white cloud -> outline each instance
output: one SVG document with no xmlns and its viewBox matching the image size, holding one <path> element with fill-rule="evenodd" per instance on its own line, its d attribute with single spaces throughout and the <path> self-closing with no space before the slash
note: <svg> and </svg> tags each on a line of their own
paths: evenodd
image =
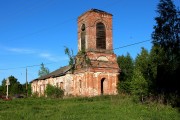
<svg viewBox="0 0 180 120">
<path fill-rule="evenodd" d="M 66 56 L 58 56 L 47 52 L 43 52 L 39 50 L 32 49 L 22 48 L 10 48 L 6 47 L 5 50 L 15 53 L 24 54 L 32 54 L 32 55 L 40 57 L 46 59 L 50 61 L 55 62 L 66 60 L 68 60 L 68 57 Z"/>
<path fill-rule="evenodd" d="M 68 60 L 68 58 L 63 56 L 63 57 L 53 55 L 49 53 L 40 53 L 39 56 L 46 59 L 50 61 L 57 62 L 59 61 Z"/>
<path fill-rule="evenodd" d="M 47 53 L 39 53 L 39 56 L 46 59 L 51 61 L 56 62 L 56 60 L 51 54 Z"/>
<path fill-rule="evenodd" d="M 35 53 L 35 51 L 30 49 L 18 48 L 6 48 L 7 51 L 18 53 L 27 54 L 31 54 Z"/>
</svg>

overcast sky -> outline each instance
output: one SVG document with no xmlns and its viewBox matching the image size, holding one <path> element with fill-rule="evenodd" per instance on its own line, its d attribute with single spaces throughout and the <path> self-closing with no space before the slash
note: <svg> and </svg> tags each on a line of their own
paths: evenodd
<svg viewBox="0 0 180 120">
<path fill-rule="evenodd" d="M 113 48 L 121 48 L 114 50 L 116 55 L 126 55 L 128 51 L 133 58 L 135 58 L 139 52 L 140 53 L 142 46 L 148 50 L 152 49 L 151 48 L 151 41 L 148 41 L 140 44 L 127 47 L 122 47 L 124 46 L 136 43 L 147 40 L 151 40 L 151 35 L 155 22 L 154 17 L 156 17 L 156 8 L 159 0 L 0 0 L 0 84 L 3 79 L 11 75 L 15 76 L 21 83 L 25 83 L 26 79 L 26 66 L 28 71 L 27 77 L 29 82 L 38 77 L 38 71 L 41 63 L 44 63 L 47 68 L 52 72 L 60 67 L 68 65 L 68 57 L 64 53 L 64 46 L 73 49 L 75 56 L 77 52 L 77 17 L 83 13 L 93 8 L 99 9 L 113 14 Z M 174 0 L 175 6 L 180 6 L 180 0 Z"/>
</svg>

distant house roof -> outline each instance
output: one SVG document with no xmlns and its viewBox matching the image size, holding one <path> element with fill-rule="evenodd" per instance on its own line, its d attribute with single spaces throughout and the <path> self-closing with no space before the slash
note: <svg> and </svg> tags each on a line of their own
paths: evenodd
<svg viewBox="0 0 180 120">
<path fill-rule="evenodd" d="M 46 75 L 40 77 L 31 81 L 31 83 L 34 81 L 40 80 L 44 80 L 48 78 L 51 78 L 52 76 L 52 78 L 65 75 L 71 68 L 71 66 L 66 66 L 62 67 Z"/>
</svg>

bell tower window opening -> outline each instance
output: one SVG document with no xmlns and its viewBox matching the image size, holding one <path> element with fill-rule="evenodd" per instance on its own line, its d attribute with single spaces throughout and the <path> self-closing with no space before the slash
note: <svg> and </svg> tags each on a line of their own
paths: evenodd
<svg viewBox="0 0 180 120">
<path fill-rule="evenodd" d="M 100 22 L 101 23 L 97 23 L 96 26 L 96 48 L 99 49 L 106 49 L 106 34 L 105 25 L 104 24 Z"/>
<path fill-rule="evenodd" d="M 84 23 L 81 28 L 81 51 L 85 51 L 86 45 L 85 34 L 86 36 L 86 28 Z"/>
</svg>

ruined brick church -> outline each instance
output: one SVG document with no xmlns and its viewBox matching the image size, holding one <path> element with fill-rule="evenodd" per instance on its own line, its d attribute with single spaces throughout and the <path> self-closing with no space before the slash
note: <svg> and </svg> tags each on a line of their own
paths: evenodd
<svg viewBox="0 0 180 120">
<path fill-rule="evenodd" d="M 75 62 L 74 66 L 66 66 L 58 69 L 47 75 L 43 76 L 31 81 L 32 93 L 38 93 L 39 96 L 43 96 L 46 88 L 47 84 L 52 84 L 50 85 L 56 86 L 64 90 L 64 93 L 67 97 L 68 95 L 77 96 L 86 96 L 109 95 L 113 95 L 117 94 L 117 88 L 118 78 L 120 74 L 120 69 L 118 65 L 116 56 L 113 51 L 112 30 L 112 14 L 106 12 L 101 10 L 96 9 L 92 9 L 79 16 L 78 19 L 78 53 L 75 58 Z"/>
</svg>

